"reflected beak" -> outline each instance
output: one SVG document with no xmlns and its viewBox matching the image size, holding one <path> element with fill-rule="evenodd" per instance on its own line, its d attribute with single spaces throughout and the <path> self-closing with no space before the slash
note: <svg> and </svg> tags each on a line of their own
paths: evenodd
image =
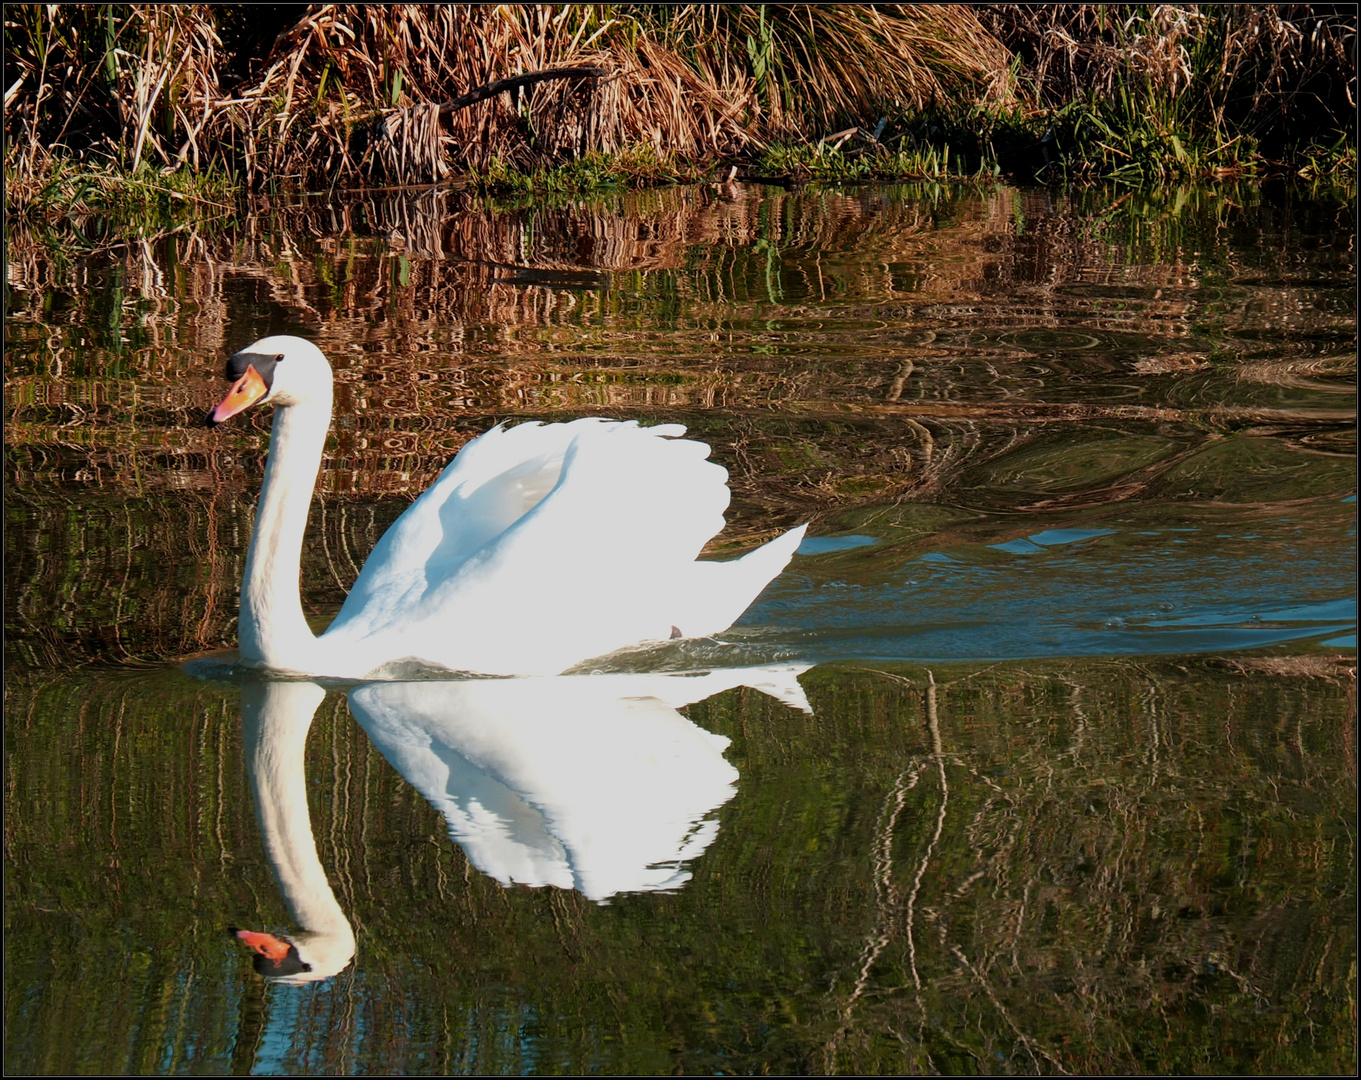
<svg viewBox="0 0 1361 1080">
<path fill-rule="evenodd" d="M 269 389 L 254 365 L 248 367 L 245 374 L 234 383 L 228 394 L 208 416 L 208 425 L 215 426 L 235 415 L 266 396 Z"/>
<path fill-rule="evenodd" d="M 282 960 L 288 953 L 291 946 L 288 942 L 276 936 L 267 933 L 244 930 L 233 930 L 230 934 L 245 943 L 261 955 L 276 962 Z"/>
</svg>

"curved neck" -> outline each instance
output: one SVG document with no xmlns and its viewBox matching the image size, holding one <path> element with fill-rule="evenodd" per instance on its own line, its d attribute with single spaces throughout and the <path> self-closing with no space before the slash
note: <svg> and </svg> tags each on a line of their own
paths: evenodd
<svg viewBox="0 0 1361 1080">
<path fill-rule="evenodd" d="M 303 404 L 277 407 L 273 425 L 269 454 L 242 585 L 238 634 L 241 657 L 280 669 L 309 670 L 308 662 L 316 640 L 303 614 L 300 596 L 301 554 L 308 514 L 331 417 L 330 388 L 326 394 Z"/>
<path fill-rule="evenodd" d="M 305 770 L 305 744 L 314 714 L 326 692 L 313 682 L 272 682 L 246 685 L 242 698 L 243 733 L 249 774 L 265 850 L 293 922 L 309 937 L 326 938 L 326 951 L 348 960 L 354 949 L 354 931 L 334 895 L 318 855 L 310 821 Z"/>
</svg>

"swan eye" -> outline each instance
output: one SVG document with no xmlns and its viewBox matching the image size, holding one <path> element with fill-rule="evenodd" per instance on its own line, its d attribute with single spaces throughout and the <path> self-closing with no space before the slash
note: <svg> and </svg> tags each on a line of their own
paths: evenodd
<svg viewBox="0 0 1361 1080">
<path fill-rule="evenodd" d="M 254 353 L 244 350 L 233 355 L 227 362 L 226 376 L 235 382 L 244 376 L 249 368 L 253 367 L 267 389 L 272 390 L 275 370 L 278 364 L 287 354 Z"/>
</svg>

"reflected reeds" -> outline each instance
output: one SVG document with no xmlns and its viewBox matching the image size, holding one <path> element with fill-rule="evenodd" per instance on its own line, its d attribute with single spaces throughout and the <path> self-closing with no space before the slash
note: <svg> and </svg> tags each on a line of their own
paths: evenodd
<svg viewBox="0 0 1361 1080">
<path fill-rule="evenodd" d="M 701 186 L 500 208 L 451 191 L 278 205 L 264 200 L 243 220 L 82 253 L 46 246 L 20 229 L 9 234 L 5 453 L 12 527 L 33 518 L 35 535 L 7 540 L 11 566 L 21 566 L 17 626 L 44 639 L 82 636 L 43 623 L 53 597 L 93 611 L 127 579 L 171 594 L 158 610 L 179 612 L 167 631 L 129 655 L 166 656 L 229 642 L 236 574 L 267 440 L 267 415 L 210 434 L 200 418 L 220 394 L 222 357 L 267 332 L 300 332 L 320 344 L 337 370 L 337 418 L 321 473 L 308 597 L 322 615 L 373 542 L 368 537 L 429 483 L 460 446 L 501 419 L 602 416 L 685 422 L 731 472 L 735 503 L 716 549 L 742 548 L 804 519 L 831 530 L 878 506 L 958 503 L 989 513 L 1053 514 L 1153 498 L 1197 498 L 1168 480 L 1209 454 L 1217 499 L 1261 501 L 1261 489 L 1235 496 L 1238 439 L 1246 435 L 1309 456 L 1318 491 L 1354 487 L 1355 280 L 1352 210 L 1279 198 L 1252 188 L 1146 196 L 915 187 L 783 192 L 737 185 Z M 139 568 L 179 557 L 186 543 L 197 562 L 168 581 Z M 1291 499 L 1299 476 L 1282 471 L 1278 498 Z M 103 644 L 82 655 L 127 658 Z"/>
<path fill-rule="evenodd" d="M 926 199 L 880 192 L 773 195 L 752 188 L 725 199 L 705 187 L 628 195 L 611 207 L 574 204 L 498 214 L 448 192 L 343 206 L 269 208 L 228 235 L 171 237 L 78 261 L 14 240 L 10 249 L 7 381 L 11 446 L 134 442 L 124 423 L 178 451 L 211 452 L 195 415 L 217 388 L 216 356 L 267 329 L 302 328 L 333 358 L 341 386 L 340 414 L 383 427 L 414 421 L 417 437 L 444 418 L 582 410 L 867 411 L 869 415 L 996 415 L 1021 406 L 1042 419 L 1198 418 L 1242 405 L 1251 413 L 1275 402 L 1243 400 L 1243 392 L 1184 395 L 1179 384 L 1232 361 L 1254 383 L 1298 383 L 1279 363 L 1317 364 L 1345 381 L 1352 305 L 1336 289 L 1352 279 L 1352 251 L 1293 253 L 1337 280 L 1272 288 L 1238 284 L 1263 272 L 1260 249 L 1240 253 L 1211 234 L 1195 238 L 1204 251 L 1160 256 L 1113 242 L 1124 229 L 1055 197 L 996 189 L 990 196 Z M 434 439 L 423 451 L 401 432 L 385 431 L 381 439 L 343 447 L 357 457 L 322 480 L 325 489 L 364 492 L 395 464 L 381 449 L 409 450 L 405 471 L 421 486 L 469 433 Z M 130 477 L 115 473 L 102 481 L 127 488 Z M 1254 342 L 1273 336 L 1270 358 Z"/>
</svg>

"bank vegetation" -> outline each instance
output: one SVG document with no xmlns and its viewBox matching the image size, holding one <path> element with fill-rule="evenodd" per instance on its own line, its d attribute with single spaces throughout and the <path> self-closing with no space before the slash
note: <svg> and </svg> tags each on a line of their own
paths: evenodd
<svg viewBox="0 0 1361 1080">
<path fill-rule="evenodd" d="M 1349 181 L 1355 170 L 1355 8 L 1351 5 L 784 5 L 15 5 L 5 6 L 4 153 L 7 213 L 23 213 L 223 202 L 240 190 L 296 191 L 440 183 L 534 190 L 741 176 L 782 181 L 935 178 L 986 173 L 1045 180 L 1111 177 L 1147 183 L 1278 170 Z"/>
</svg>

